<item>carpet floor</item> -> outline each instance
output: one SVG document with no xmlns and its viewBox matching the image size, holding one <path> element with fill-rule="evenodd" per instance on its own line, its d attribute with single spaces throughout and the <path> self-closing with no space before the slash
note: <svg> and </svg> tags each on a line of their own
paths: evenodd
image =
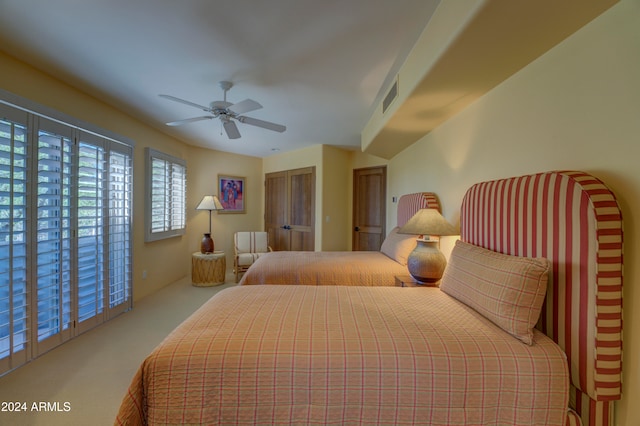
<svg viewBox="0 0 640 426">
<path fill-rule="evenodd" d="M 0 425 L 15 425 L 26 426 L 35 425 L 58 426 L 113 425 L 120 403 L 140 363 L 173 329 L 218 291 L 235 285 L 233 274 L 228 274 L 225 284 L 212 287 L 193 287 L 189 277 L 174 283 L 135 303 L 134 309 L 73 339 L 0 378 Z M 17 407 L 25 411 L 14 411 Z"/>
</svg>

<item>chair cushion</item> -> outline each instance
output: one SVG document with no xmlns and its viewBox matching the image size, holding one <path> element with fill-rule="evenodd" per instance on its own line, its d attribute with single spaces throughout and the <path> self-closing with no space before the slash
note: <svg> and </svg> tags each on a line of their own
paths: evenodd
<svg viewBox="0 0 640 426">
<path fill-rule="evenodd" d="M 240 253 L 237 257 L 237 265 L 240 266 L 249 266 L 253 264 L 260 256 L 260 255 L 264 253 Z"/>
<path fill-rule="evenodd" d="M 244 253 L 261 253 L 268 252 L 268 236 L 267 232 L 237 232 L 235 235 L 235 250 L 237 254 Z"/>
</svg>

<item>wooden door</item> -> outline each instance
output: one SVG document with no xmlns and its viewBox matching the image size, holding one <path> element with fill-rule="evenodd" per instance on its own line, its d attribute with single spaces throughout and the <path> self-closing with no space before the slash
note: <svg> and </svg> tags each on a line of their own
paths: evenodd
<svg viewBox="0 0 640 426">
<path fill-rule="evenodd" d="M 271 247 L 276 250 L 314 251 L 315 217 L 315 167 L 304 168 L 265 174 L 265 228 L 268 233 Z"/>
<path fill-rule="evenodd" d="M 269 244 L 273 250 L 288 250 L 289 245 L 288 241 L 289 235 L 285 228 L 287 221 L 287 171 L 282 172 L 270 173 L 265 175 L 265 229 L 268 234 Z"/>
<path fill-rule="evenodd" d="M 288 227 L 290 235 L 290 250 L 295 251 L 314 251 L 315 201 L 315 167 L 306 168 L 288 171 L 289 196 Z"/>
<path fill-rule="evenodd" d="M 352 250 L 357 251 L 379 251 L 386 234 L 385 226 L 386 220 L 386 166 L 359 169 L 354 169 L 353 174 L 354 189 L 353 194 L 353 219 Z"/>
</svg>

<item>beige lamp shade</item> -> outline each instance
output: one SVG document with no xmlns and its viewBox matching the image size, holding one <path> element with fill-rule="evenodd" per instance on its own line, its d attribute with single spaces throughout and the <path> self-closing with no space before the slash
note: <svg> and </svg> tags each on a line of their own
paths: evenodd
<svg viewBox="0 0 640 426">
<path fill-rule="evenodd" d="M 199 204 L 196 208 L 198 210 L 210 210 L 208 211 L 217 210 L 223 210 L 224 208 L 217 196 L 213 195 L 205 195 Z"/>
<path fill-rule="evenodd" d="M 447 262 L 445 257 L 439 249 L 439 240 L 431 240 L 418 238 L 416 247 L 409 255 L 407 261 L 407 267 L 413 278 L 422 283 L 435 283 L 441 279 Z M 435 209 L 421 209 L 398 231 L 399 233 L 432 236 L 455 235 L 459 234 L 457 228 L 452 225 Z"/>
<path fill-rule="evenodd" d="M 429 235 L 439 236 L 448 235 L 458 235 L 458 229 L 452 225 L 435 209 L 421 209 L 413 216 L 410 219 L 398 232 L 404 234 Z"/>
</svg>

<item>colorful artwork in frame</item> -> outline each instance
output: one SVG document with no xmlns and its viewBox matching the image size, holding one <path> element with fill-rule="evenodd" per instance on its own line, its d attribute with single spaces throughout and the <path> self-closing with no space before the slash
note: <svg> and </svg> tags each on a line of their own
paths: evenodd
<svg viewBox="0 0 640 426">
<path fill-rule="evenodd" d="M 218 183 L 219 199 L 225 209 L 218 212 L 220 213 L 245 213 L 245 186 L 246 178 L 242 177 L 222 175 L 218 175 Z"/>
</svg>

